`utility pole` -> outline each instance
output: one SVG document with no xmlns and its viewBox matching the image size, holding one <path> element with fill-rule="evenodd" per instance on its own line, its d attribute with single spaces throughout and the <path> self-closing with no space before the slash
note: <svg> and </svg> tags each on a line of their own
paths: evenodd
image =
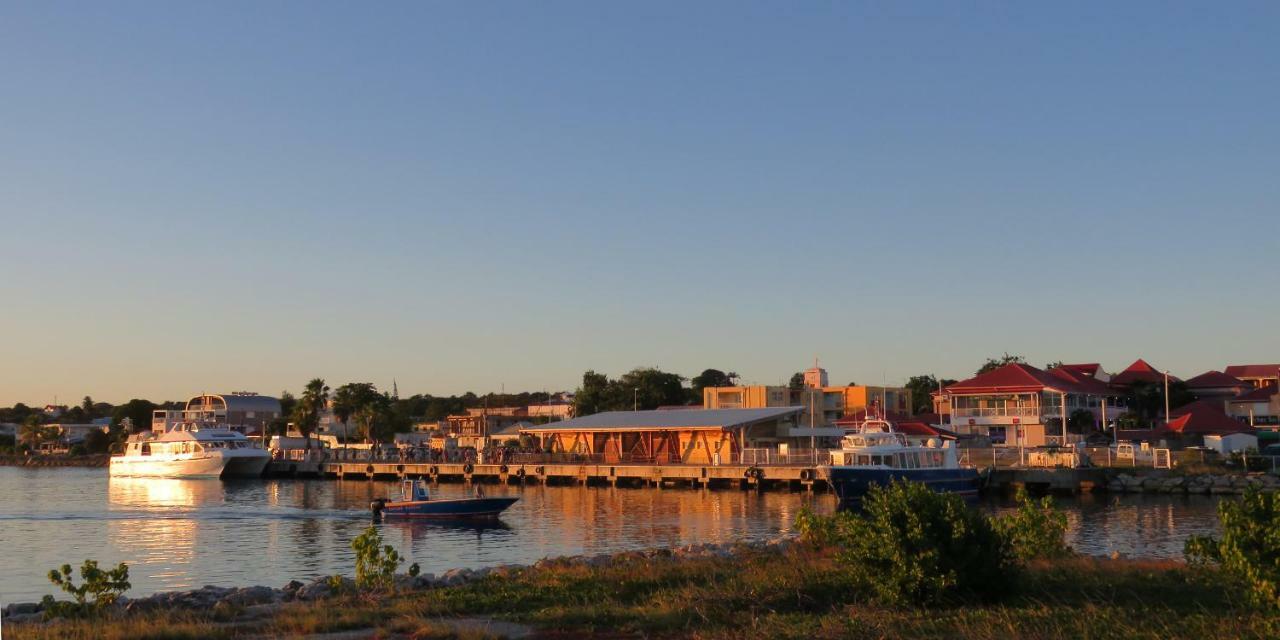
<svg viewBox="0 0 1280 640">
<path fill-rule="evenodd" d="M 638 387 L 633 388 L 633 412 L 638 412 Z"/>
<path fill-rule="evenodd" d="M 1165 411 L 1165 422 L 1166 428 L 1170 420 L 1170 409 L 1169 386 L 1169 374 L 1167 370 L 1164 373 L 1164 389 Z"/>
</svg>

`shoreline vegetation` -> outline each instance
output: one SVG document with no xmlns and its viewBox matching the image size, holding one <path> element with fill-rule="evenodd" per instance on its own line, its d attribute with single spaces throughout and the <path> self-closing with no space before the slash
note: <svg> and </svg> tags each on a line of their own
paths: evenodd
<svg viewBox="0 0 1280 640">
<path fill-rule="evenodd" d="M 1188 543 L 1187 562 L 1081 557 L 1062 542 L 1067 519 L 1046 499 L 1034 500 L 1019 491 L 1017 511 L 997 517 L 983 516 L 954 495 L 936 494 L 917 484 L 895 483 L 869 493 L 862 511 L 817 515 L 805 509 L 796 519 L 797 536 L 750 543 L 713 544 L 542 560 L 530 566 L 510 565 L 479 570 L 455 569 L 438 576 L 418 573 L 416 564 L 397 575 L 402 559 L 373 526 L 351 543 L 357 557 L 355 579 L 333 576 L 278 588 L 206 588 L 129 600 L 127 566 L 104 572 L 87 560 L 78 586 L 68 565 L 52 573 L 50 580 L 77 600 L 14 605 L 5 610 L 10 638 L 478 638 L 501 637 L 554 638 L 995 638 L 1270 638 L 1280 636 L 1274 564 L 1280 553 L 1267 531 L 1280 520 L 1280 498 L 1254 490 L 1219 505 L 1224 535 Z"/>
<path fill-rule="evenodd" d="M 110 454 L 62 455 L 38 455 L 0 454 L 0 466 L 29 467 L 65 467 L 88 468 L 104 468 L 109 466 Z"/>
<path fill-rule="evenodd" d="M 204 589 L 129 601 L 98 618 L 6 621 L 8 638 L 72 638 L 79 639 L 304 637 L 345 632 L 344 638 L 402 637 L 411 638 L 569 637 L 814 638 L 866 637 L 883 638 L 1265 638 L 1280 635 L 1280 620 L 1264 611 L 1253 609 L 1223 588 L 1217 572 L 1196 570 L 1181 562 L 1074 557 L 1032 561 L 1020 572 L 1018 593 L 995 603 L 908 607 L 880 604 L 863 598 L 838 559 L 836 550 L 781 539 L 759 544 L 702 545 L 600 556 L 547 559 L 533 565 L 454 570 L 439 576 L 397 576 L 397 592 L 373 596 L 356 592 L 349 578 L 335 588 L 327 578 L 283 588 Z"/>
</svg>

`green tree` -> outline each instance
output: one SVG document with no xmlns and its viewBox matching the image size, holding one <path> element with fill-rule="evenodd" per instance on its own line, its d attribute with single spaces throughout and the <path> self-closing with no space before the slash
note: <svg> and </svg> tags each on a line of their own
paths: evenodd
<svg viewBox="0 0 1280 640">
<path fill-rule="evenodd" d="M 574 406 L 575 416 L 581 416 L 590 415 L 607 410 L 611 403 L 607 395 L 609 391 L 609 378 L 604 374 L 597 373 L 593 370 L 589 370 L 584 373 L 581 386 L 575 391 Z"/>
<path fill-rule="evenodd" d="M 294 422 L 299 432 L 305 439 L 305 449 L 309 450 L 311 446 L 310 437 L 319 425 L 320 414 L 324 411 L 330 390 L 322 378 L 313 378 L 306 386 L 294 409 Z"/>
<path fill-rule="evenodd" d="M 86 421 L 91 421 L 97 417 L 95 404 L 90 396 L 86 395 L 83 399 L 80 408 Z"/>
<path fill-rule="evenodd" d="M 1251 484 L 1239 500 L 1224 500 L 1218 503 L 1221 537 L 1217 539 L 1207 536 L 1194 536 L 1186 542 L 1185 551 L 1188 560 L 1194 564 L 1211 563 L 1220 565 L 1224 572 L 1233 583 L 1243 588 L 1251 603 L 1261 608 L 1273 610 L 1280 609 L 1280 494 L 1263 492 Z"/>
<path fill-rule="evenodd" d="M 30 414 L 20 427 L 18 433 L 19 440 L 32 448 L 38 447 L 42 444 L 55 438 L 54 430 L 44 425 L 38 414 Z"/>
<path fill-rule="evenodd" d="M 789 389 L 793 391 L 798 391 L 804 389 L 805 383 L 804 374 L 801 372 L 796 372 L 791 377 L 788 384 Z"/>
<path fill-rule="evenodd" d="M 381 401 L 382 395 L 372 383 L 363 382 L 345 384 L 335 389 L 330 406 L 335 417 L 345 425 L 349 423 L 352 417 L 359 413 L 368 405 Z M 347 439 L 348 434 L 344 433 L 342 438 Z M 363 433 L 368 434 L 367 430 Z"/>
<path fill-rule="evenodd" d="M 738 375 L 734 372 L 727 373 L 716 369 L 704 369 L 702 373 L 690 379 L 690 398 L 695 404 L 703 402 L 703 390 L 708 387 L 728 387 L 735 386 Z"/>
<path fill-rule="evenodd" d="M 150 427 L 153 412 L 160 406 L 144 399 L 131 399 L 130 401 L 115 408 L 112 415 L 112 424 L 119 426 L 124 424 L 126 417 L 134 431 Z"/>
<path fill-rule="evenodd" d="M 1022 356 L 1010 354 L 1006 352 L 1001 357 L 995 358 L 989 358 L 977 371 L 975 375 L 980 375 L 999 368 L 1006 365 L 1016 363 L 1025 364 L 1025 360 Z"/>
<path fill-rule="evenodd" d="M 1087 434 L 1095 431 L 1095 417 L 1092 412 L 1085 409 L 1077 409 L 1071 412 L 1068 421 L 1068 429 L 1070 433 L 1081 434 Z"/>
<path fill-rule="evenodd" d="M 621 399 L 621 406 L 614 405 L 614 410 L 626 410 L 636 407 L 642 410 L 650 410 L 661 406 L 686 404 L 687 396 L 682 377 L 677 374 L 664 372 L 656 368 L 647 367 L 634 369 L 621 377 L 616 381 L 615 403 Z"/>
<path fill-rule="evenodd" d="M 933 411 L 932 394 L 937 392 L 940 386 L 945 387 L 957 382 L 951 379 L 937 379 L 933 374 L 911 376 L 904 387 L 911 392 L 912 406 L 911 410 L 914 414 Z"/>
<path fill-rule="evenodd" d="M 99 429 L 95 429 L 88 432 L 85 437 L 83 445 L 87 453 L 96 454 L 108 453 L 112 440 L 110 435 L 106 432 Z"/>
</svg>

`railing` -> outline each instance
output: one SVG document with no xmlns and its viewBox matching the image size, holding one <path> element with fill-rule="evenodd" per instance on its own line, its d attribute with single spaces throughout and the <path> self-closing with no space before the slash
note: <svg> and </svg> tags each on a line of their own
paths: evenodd
<svg viewBox="0 0 1280 640">
<path fill-rule="evenodd" d="M 1018 407 L 993 407 L 971 408 L 952 408 L 952 415 L 956 417 L 1037 417 L 1041 415 L 1059 415 L 1053 407 Z"/>
</svg>

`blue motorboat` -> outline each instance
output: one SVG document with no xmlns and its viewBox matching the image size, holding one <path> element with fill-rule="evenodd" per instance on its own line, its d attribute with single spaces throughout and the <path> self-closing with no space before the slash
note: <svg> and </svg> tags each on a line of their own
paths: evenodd
<svg viewBox="0 0 1280 640">
<path fill-rule="evenodd" d="M 857 507 L 873 485 L 885 486 L 894 480 L 918 482 L 935 491 L 954 493 L 966 498 L 977 498 L 982 479 L 977 469 L 961 466 L 953 443 L 939 438 L 931 439 L 921 444 L 912 444 L 886 420 L 870 419 L 849 430 L 841 441 L 841 449 L 832 452 L 832 464 L 819 470 L 826 474 L 843 507 Z"/>
<path fill-rule="evenodd" d="M 420 480 L 405 480 L 402 484 L 402 495 L 400 500 L 394 501 L 382 497 L 371 502 L 371 510 L 375 519 L 382 518 L 435 519 L 442 520 L 492 520 L 518 500 L 514 497 L 483 497 L 477 488 L 477 496 L 468 498 L 440 499 L 432 498 L 426 482 Z"/>
</svg>

